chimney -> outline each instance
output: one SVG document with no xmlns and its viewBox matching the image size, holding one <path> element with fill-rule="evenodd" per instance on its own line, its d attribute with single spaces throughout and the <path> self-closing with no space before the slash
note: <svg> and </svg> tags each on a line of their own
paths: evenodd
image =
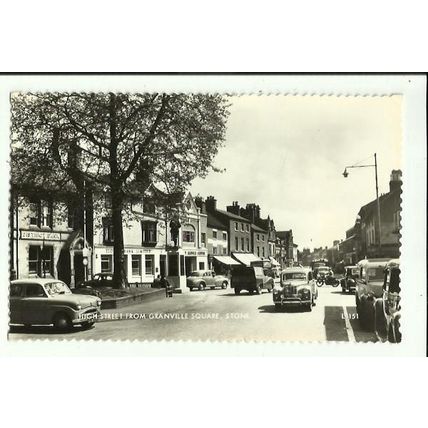
<svg viewBox="0 0 428 428">
<path fill-rule="evenodd" d="M 195 205 L 199 208 L 200 208 L 200 212 L 203 214 L 206 214 L 206 206 L 204 200 L 199 196 L 198 196 L 194 198 Z"/>
<path fill-rule="evenodd" d="M 240 207 L 238 203 L 238 201 L 233 201 L 232 205 L 226 207 L 227 211 L 234 214 L 239 216 L 240 214 Z"/>
<path fill-rule="evenodd" d="M 402 181 L 401 177 L 402 175 L 402 171 L 400 170 L 392 170 L 390 177 L 390 184 L 389 182 L 390 188 L 390 192 L 396 191 L 400 191 L 401 189 Z"/>
<path fill-rule="evenodd" d="M 217 209 L 217 200 L 213 197 L 215 196 L 208 196 L 206 199 L 205 203 L 206 211 L 211 212 L 216 211 Z"/>
</svg>

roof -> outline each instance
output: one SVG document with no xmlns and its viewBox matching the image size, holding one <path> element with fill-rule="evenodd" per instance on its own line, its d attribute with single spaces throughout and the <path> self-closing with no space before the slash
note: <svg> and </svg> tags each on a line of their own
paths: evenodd
<svg viewBox="0 0 428 428">
<path fill-rule="evenodd" d="M 227 211 L 217 209 L 216 212 L 217 212 L 232 219 L 237 219 L 235 220 L 243 221 L 247 223 L 251 223 L 250 222 L 249 220 L 245 218 Z"/>
<path fill-rule="evenodd" d="M 232 258 L 228 256 L 214 256 L 212 257 L 221 263 L 227 265 L 240 265 L 240 263 Z"/>
<path fill-rule="evenodd" d="M 213 228 L 227 231 L 228 229 L 227 225 L 226 225 L 219 220 L 219 219 L 212 214 L 214 213 L 208 212 L 207 219 L 207 226 Z"/>
<path fill-rule="evenodd" d="M 282 239 L 287 239 L 291 234 L 292 236 L 292 232 L 290 230 L 288 231 L 276 231 L 276 236 Z"/>
<path fill-rule="evenodd" d="M 268 231 L 263 229 L 260 227 L 252 223 L 251 226 L 254 231 L 265 233 L 268 233 Z"/>
<path fill-rule="evenodd" d="M 362 212 L 372 211 L 373 209 L 373 211 L 377 209 L 377 199 L 375 199 L 360 208 L 359 212 L 359 216 Z M 379 196 L 379 201 L 380 205 L 384 202 L 391 197 L 397 193 L 393 191 Z"/>
</svg>

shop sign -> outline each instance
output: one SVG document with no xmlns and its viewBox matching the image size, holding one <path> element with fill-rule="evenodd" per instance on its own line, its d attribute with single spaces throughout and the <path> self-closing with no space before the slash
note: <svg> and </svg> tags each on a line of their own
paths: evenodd
<svg viewBox="0 0 428 428">
<path fill-rule="evenodd" d="M 24 231 L 20 230 L 21 234 L 20 238 L 22 239 L 29 240 L 35 240 L 56 241 L 60 241 L 61 239 L 61 235 L 62 234 L 53 232 L 31 231 Z"/>
<path fill-rule="evenodd" d="M 188 250 L 186 250 L 185 253 L 186 256 L 206 256 L 206 252 L 204 251 Z"/>
<path fill-rule="evenodd" d="M 125 248 L 124 250 L 124 254 L 141 254 L 152 253 L 152 249 L 140 248 Z"/>
</svg>

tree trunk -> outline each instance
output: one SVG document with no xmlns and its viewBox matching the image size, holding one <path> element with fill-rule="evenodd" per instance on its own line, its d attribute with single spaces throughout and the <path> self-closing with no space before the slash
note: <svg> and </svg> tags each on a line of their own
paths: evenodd
<svg viewBox="0 0 428 428">
<path fill-rule="evenodd" d="M 112 221 L 114 233 L 114 261 L 113 282 L 115 288 L 125 288 L 128 284 L 124 267 L 124 250 L 123 229 L 122 220 L 123 200 L 123 196 L 120 190 L 116 189 L 112 190 Z"/>
</svg>

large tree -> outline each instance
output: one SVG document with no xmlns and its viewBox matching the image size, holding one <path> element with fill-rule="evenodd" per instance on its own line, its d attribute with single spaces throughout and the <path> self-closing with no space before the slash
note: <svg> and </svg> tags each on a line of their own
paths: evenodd
<svg viewBox="0 0 428 428">
<path fill-rule="evenodd" d="M 196 176 L 204 176 L 213 166 L 213 161 L 224 139 L 228 108 L 228 101 L 222 95 L 151 93 L 153 94 L 39 93 L 29 94 L 15 93 L 11 96 L 12 128 L 12 184 L 22 188 L 36 186 L 54 192 L 69 188 L 79 195 L 83 195 L 84 186 L 92 192 L 103 192 L 111 196 L 111 214 L 114 231 L 114 282 L 118 287 L 124 284 L 122 262 L 124 246 L 123 239 L 123 218 L 132 199 L 140 196 L 145 186 L 151 183 L 162 186 L 164 191 L 176 194 L 186 188 Z"/>
</svg>

